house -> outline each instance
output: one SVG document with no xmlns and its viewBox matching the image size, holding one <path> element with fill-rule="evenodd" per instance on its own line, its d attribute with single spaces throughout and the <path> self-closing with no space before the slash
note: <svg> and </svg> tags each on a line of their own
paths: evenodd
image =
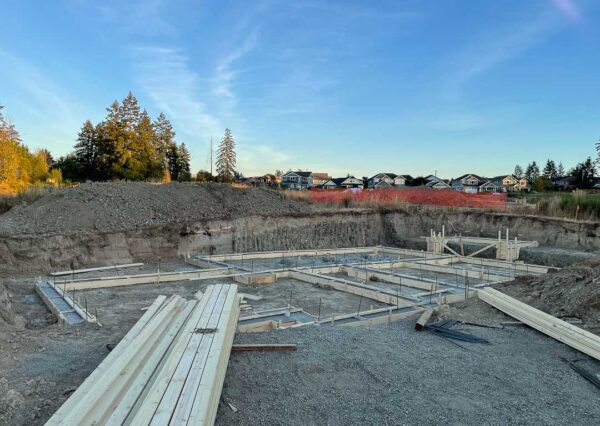
<svg viewBox="0 0 600 426">
<path fill-rule="evenodd" d="M 395 184 L 394 183 L 394 180 L 399 176 L 393 173 L 379 173 L 373 176 L 374 177 L 369 178 L 367 184 L 368 188 L 375 188 L 377 184 L 381 182 L 385 182 L 391 185 Z"/>
<path fill-rule="evenodd" d="M 475 193 L 479 192 L 479 187 L 488 180 L 477 175 L 473 174 L 466 174 L 452 180 L 451 184 L 452 188 L 458 191 L 463 191 L 467 193 Z"/>
<path fill-rule="evenodd" d="M 281 187 L 283 189 L 291 189 L 304 190 L 308 189 L 313 186 L 312 176 L 312 172 L 308 171 L 289 171 L 283 175 L 282 174 Z"/>
<path fill-rule="evenodd" d="M 389 189 L 394 187 L 394 185 L 385 180 L 381 180 L 372 187 L 375 189 Z"/>
<path fill-rule="evenodd" d="M 501 175 L 493 178 L 491 180 L 498 184 L 502 186 L 504 190 L 504 192 L 510 192 L 515 191 L 515 186 L 518 182 L 518 179 L 516 178 L 512 175 Z"/>
<path fill-rule="evenodd" d="M 327 173 L 317 172 L 319 173 L 316 172 L 312 173 L 313 182 L 313 186 L 318 187 L 319 187 L 323 185 L 332 178 Z"/>
<path fill-rule="evenodd" d="M 441 181 L 441 179 L 434 175 L 429 175 L 425 177 L 424 180 L 426 183 L 426 184 L 432 181 Z"/>
<path fill-rule="evenodd" d="M 335 183 L 333 179 L 329 179 L 329 180 L 325 182 L 318 186 L 317 187 L 318 189 L 322 189 L 333 190 L 338 188 L 337 184 Z"/>
<path fill-rule="evenodd" d="M 488 181 L 484 182 L 479 186 L 478 191 L 479 192 L 506 192 L 504 187 L 502 183 L 502 181 L 488 180 Z"/>
<path fill-rule="evenodd" d="M 272 187 L 277 186 L 277 177 L 272 174 L 266 174 L 262 176 L 257 176 L 249 177 L 243 180 L 243 183 L 253 186 L 267 186 Z"/>
<path fill-rule="evenodd" d="M 412 184 L 413 180 L 414 180 L 412 176 L 410 175 L 397 175 L 394 179 L 393 185 L 396 186 L 406 186 Z"/>
<path fill-rule="evenodd" d="M 515 191 L 526 191 L 530 190 L 530 185 L 529 181 L 526 178 L 522 177 L 517 180 L 517 182 L 513 187 Z"/>
<path fill-rule="evenodd" d="M 577 180 L 575 177 L 569 176 L 562 176 L 564 177 L 559 177 L 554 180 L 554 186 L 559 190 L 572 190 L 577 189 Z"/>
<path fill-rule="evenodd" d="M 426 183 L 425 187 L 438 190 L 443 190 L 452 189 L 452 187 L 446 182 L 442 180 L 437 180 L 433 179 Z"/>
<path fill-rule="evenodd" d="M 363 186 L 363 180 L 350 175 L 346 176 L 348 177 L 339 178 L 335 178 L 330 180 L 331 182 L 335 183 L 337 189 L 338 188 L 343 188 L 345 189 L 354 187 L 358 187 L 362 188 Z"/>
</svg>

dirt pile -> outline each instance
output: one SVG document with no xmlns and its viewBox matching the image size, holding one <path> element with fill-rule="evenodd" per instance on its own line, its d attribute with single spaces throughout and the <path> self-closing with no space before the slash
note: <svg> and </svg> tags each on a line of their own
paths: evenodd
<svg viewBox="0 0 600 426">
<path fill-rule="evenodd" d="M 66 235 L 81 232 L 115 232 L 167 224 L 231 218 L 254 215 L 275 216 L 298 213 L 307 213 L 311 208 L 309 204 L 291 201 L 274 191 L 263 189 L 237 189 L 225 184 L 201 184 L 181 183 L 155 184 L 136 182 L 123 182 L 121 183 L 88 183 L 75 188 L 66 188 L 44 197 L 25 207 L 17 206 L 5 214 L 0 216 L 0 236 L 55 234 Z"/>
<path fill-rule="evenodd" d="M 512 282 L 499 284 L 495 288 L 532 306 L 559 318 L 580 318 L 584 323 L 586 328 L 595 333 L 600 332 L 600 259 L 580 263 L 564 269 L 535 277 L 531 276 L 524 276 Z"/>
</svg>

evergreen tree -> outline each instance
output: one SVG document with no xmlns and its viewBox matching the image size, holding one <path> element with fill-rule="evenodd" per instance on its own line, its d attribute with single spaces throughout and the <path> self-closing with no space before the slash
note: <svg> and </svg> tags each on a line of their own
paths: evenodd
<svg viewBox="0 0 600 426">
<path fill-rule="evenodd" d="M 180 162 L 178 157 L 179 155 L 179 151 L 177 146 L 174 142 L 168 148 L 166 153 L 167 165 L 170 176 L 170 179 L 174 181 L 178 180 L 179 176 L 180 166 Z"/>
<path fill-rule="evenodd" d="M 175 133 L 170 122 L 162 112 L 161 112 L 154 123 L 155 136 L 154 141 L 154 147 L 156 151 L 157 159 L 162 162 L 165 167 L 167 167 L 167 152 L 170 146 L 175 143 Z"/>
<path fill-rule="evenodd" d="M 97 179 L 98 175 L 98 165 L 99 151 L 96 134 L 96 129 L 89 119 L 84 124 L 78 135 L 77 142 L 74 147 L 74 153 L 79 169 L 79 175 L 84 179 Z"/>
<path fill-rule="evenodd" d="M 555 179 L 557 175 L 558 175 L 556 166 L 553 160 L 548 159 L 546 164 L 543 170 L 543 176 L 548 179 L 551 180 Z"/>
<path fill-rule="evenodd" d="M 560 177 L 564 177 L 565 175 L 565 170 L 563 165 L 560 161 L 557 170 L 557 175 Z"/>
<path fill-rule="evenodd" d="M 520 179 L 522 176 L 523 178 L 523 170 L 521 166 L 517 164 L 514 169 L 513 175 L 518 179 Z"/>
<path fill-rule="evenodd" d="M 576 184 L 578 188 L 588 189 L 593 187 L 596 173 L 596 167 L 590 156 L 583 162 L 578 164 L 570 172 L 571 176 L 576 177 Z"/>
<path fill-rule="evenodd" d="M 225 129 L 225 134 L 218 148 L 216 165 L 217 167 L 217 173 L 221 181 L 228 182 L 233 181 L 234 177 L 236 163 L 235 142 L 229 129 Z"/>
<path fill-rule="evenodd" d="M 532 163 L 528 164 L 524 174 L 525 178 L 531 183 L 534 183 L 539 176 L 540 174 L 539 168 L 536 162 L 534 160 Z"/>
<path fill-rule="evenodd" d="M 183 143 L 177 147 L 177 159 L 178 171 L 179 173 L 177 179 L 179 181 L 191 181 L 190 162 L 190 154 L 186 147 L 184 143 Z"/>
<path fill-rule="evenodd" d="M 156 137 L 154 126 L 147 112 L 144 110 L 140 116 L 139 122 L 135 130 L 135 144 L 133 145 L 134 157 L 137 160 L 136 164 L 138 168 L 135 173 L 144 179 L 158 179 L 163 178 L 164 164 L 161 160 L 157 158 L 156 151 L 154 144 Z"/>
</svg>

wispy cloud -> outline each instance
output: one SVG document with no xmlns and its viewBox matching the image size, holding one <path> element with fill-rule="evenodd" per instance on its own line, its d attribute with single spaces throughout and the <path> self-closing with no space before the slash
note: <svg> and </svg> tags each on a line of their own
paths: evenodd
<svg viewBox="0 0 600 426">
<path fill-rule="evenodd" d="M 202 85 L 199 74 L 190 68 L 188 57 L 181 50 L 171 47 L 144 46 L 133 48 L 131 53 L 134 70 L 134 79 L 144 92 L 153 102 L 157 108 L 165 112 L 173 121 L 180 133 L 184 133 L 188 140 L 207 140 L 207 136 L 221 134 L 223 130 L 222 124 L 218 118 L 209 112 L 209 108 L 201 96 Z"/>
<path fill-rule="evenodd" d="M 12 110 L 19 109 L 21 113 L 15 123 L 23 122 L 28 125 L 18 126 L 25 143 L 38 147 L 43 147 L 60 152 L 65 151 L 64 143 L 75 139 L 77 130 L 82 123 L 81 106 L 70 95 L 51 78 L 44 74 L 36 67 L 25 60 L 0 49 L 0 75 L 4 83 L 16 86 L 26 96 L 19 96 L 17 105 L 7 105 L 7 112 L 10 118 Z"/>
<path fill-rule="evenodd" d="M 580 11 L 573 0 L 551 0 L 552 3 L 567 17 L 573 21 L 577 22 L 582 20 L 582 16 Z"/>
</svg>

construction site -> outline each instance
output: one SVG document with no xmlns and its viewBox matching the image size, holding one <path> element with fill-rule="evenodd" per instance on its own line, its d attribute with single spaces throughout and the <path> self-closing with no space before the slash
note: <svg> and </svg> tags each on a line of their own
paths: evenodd
<svg viewBox="0 0 600 426">
<path fill-rule="evenodd" d="M 395 208 L 349 208 L 292 200 L 273 190 L 237 189 L 224 184 L 87 183 L 75 188 L 65 188 L 0 216 L 0 424 L 14 425 L 195 424 L 199 425 L 444 424 L 595 424 L 600 422 L 600 258 L 600 223 L 538 216 L 495 207 L 409 204 Z"/>
</svg>

